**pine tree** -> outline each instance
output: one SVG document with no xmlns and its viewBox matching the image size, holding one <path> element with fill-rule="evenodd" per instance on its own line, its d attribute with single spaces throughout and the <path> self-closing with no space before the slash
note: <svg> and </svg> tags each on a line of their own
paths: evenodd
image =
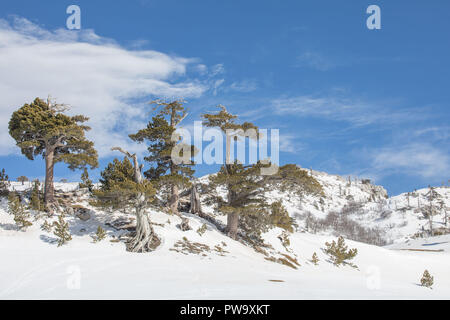
<svg viewBox="0 0 450 320">
<path fill-rule="evenodd" d="M 245 122 L 240 124 L 236 122 L 237 116 L 228 112 L 225 106 L 219 105 L 220 111 L 214 114 L 202 114 L 204 119 L 203 124 L 207 127 L 214 127 L 218 128 L 225 134 L 226 140 L 226 154 L 225 165 L 222 166 L 218 174 L 210 177 L 210 182 L 215 186 L 221 185 L 225 187 L 227 191 L 227 200 L 223 201 L 219 196 L 217 199 L 220 212 L 227 214 L 227 225 L 226 232 L 231 238 L 235 239 L 238 231 L 239 223 L 239 216 L 248 215 L 246 220 L 256 220 L 249 224 L 243 224 L 249 226 L 255 226 L 264 210 L 263 199 L 257 195 L 261 188 L 257 183 L 258 178 L 254 169 L 255 166 L 244 166 L 236 161 L 232 161 L 231 156 L 231 143 L 232 139 L 236 139 L 246 131 L 252 129 L 256 134 L 258 129 L 253 123 Z"/>
<path fill-rule="evenodd" d="M 30 215 L 29 211 L 27 211 L 25 206 L 21 203 L 20 197 L 14 192 L 11 192 L 8 197 L 8 212 L 12 215 L 14 216 L 14 220 L 16 225 L 19 229 L 19 230 L 24 229 L 28 228 L 27 227 L 32 225 L 31 221 L 26 220 L 30 217 Z"/>
<path fill-rule="evenodd" d="M 283 206 L 281 201 L 276 201 L 271 204 L 271 206 L 270 223 L 275 226 L 278 227 L 282 228 L 292 233 L 294 231 L 293 226 L 293 220 L 289 215 L 285 207 Z"/>
<path fill-rule="evenodd" d="M 329 255 L 331 261 L 334 265 L 339 266 L 342 264 L 348 264 L 356 267 L 352 264 L 347 261 L 354 258 L 357 254 L 357 248 L 352 249 L 348 249 L 348 247 L 345 243 L 344 237 L 340 236 L 339 235 L 338 242 L 334 240 L 330 243 L 326 242 L 325 244 L 326 246 L 325 253 Z"/>
<path fill-rule="evenodd" d="M 55 229 L 54 231 L 54 235 L 58 237 L 58 247 L 63 245 L 72 239 L 69 229 L 69 225 L 68 223 L 64 221 L 63 215 L 59 215 L 58 220 L 58 221 L 53 222 L 53 225 Z"/>
<path fill-rule="evenodd" d="M 94 194 L 103 202 L 107 204 L 117 204 L 118 197 L 122 206 L 129 206 L 134 208 L 136 219 L 136 230 L 135 235 L 127 244 L 127 250 L 133 252 L 147 252 L 152 251 L 160 244 L 160 240 L 157 236 L 153 229 L 148 215 L 146 210 L 154 198 L 156 191 L 150 181 L 143 178 L 142 173 L 143 166 L 138 163 L 137 155 L 128 152 L 118 147 L 114 147 L 112 150 L 120 151 L 128 157 L 121 163 L 116 159 L 114 164 L 101 176 L 105 179 L 100 179 L 101 186 L 99 190 L 94 190 Z M 133 161 L 133 173 L 130 178 L 127 168 L 129 162 L 128 158 Z M 120 170 L 115 170 L 115 165 L 120 166 Z"/>
<path fill-rule="evenodd" d="M 106 231 L 100 226 L 98 226 L 96 233 L 94 237 L 94 242 L 98 242 L 102 240 L 106 237 Z"/>
<path fill-rule="evenodd" d="M 422 277 L 420 281 L 422 286 L 428 287 L 428 288 L 432 289 L 432 288 L 434 281 L 434 277 L 430 275 L 431 274 L 427 271 L 429 270 L 425 270 Z"/>
<path fill-rule="evenodd" d="M 88 165 L 92 168 L 97 167 L 98 163 L 97 158 L 97 153 L 93 146 L 93 142 L 86 139 L 85 132 L 91 128 L 83 124 L 89 119 L 83 115 L 68 116 L 63 113 L 68 108 L 65 105 L 53 103 L 50 98 L 46 101 L 37 98 L 30 104 L 26 104 L 13 113 L 9 123 L 9 133 L 15 140 L 17 145 L 28 159 L 33 160 L 38 155 L 42 154 L 45 160 L 46 170 L 45 176 L 44 201 L 48 210 L 50 210 L 50 206 L 54 201 L 53 172 L 54 164 L 58 162 L 65 162 L 71 170 L 82 168 Z"/>
<path fill-rule="evenodd" d="M 42 211 L 44 207 L 44 206 L 40 193 L 40 183 L 38 179 L 35 179 L 33 183 L 33 188 L 31 194 L 30 204 L 30 208 L 37 211 Z"/>
<path fill-rule="evenodd" d="M 148 123 L 146 128 L 140 130 L 135 134 L 131 134 L 130 138 L 135 141 L 141 142 L 145 141 L 149 143 L 148 149 L 149 155 L 143 159 L 153 166 L 144 173 L 145 177 L 158 183 L 163 186 L 168 186 L 170 190 L 170 194 L 168 203 L 171 213 L 178 214 L 179 189 L 183 187 L 189 186 L 189 182 L 193 175 L 194 171 L 192 167 L 194 163 L 191 158 L 196 154 L 195 146 L 176 141 L 177 136 L 176 130 L 182 120 L 187 116 L 187 112 L 183 104 L 184 100 L 178 100 L 167 102 L 160 100 L 156 100 L 149 103 L 155 105 L 153 109 L 155 111 L 159 110 L 158 114 Z M 182 158 L 188 157 L 187 161 L 178 164 L 171 155 L 179 149 L 178 156 Z M 190 155 L 184 154 L 185 150 L 190 150 Z"/>
<path fill-rule="evenodd" d="M 437 214 L 438 212 L 438 206 L 434 204 L 435 200 L 441 198 L 440 194 L 436 191 L 434 187 L 429 186 L 429 190 L 426 194 L 427 198 L 428 196 L 429 205 L 424 207 L 423 209 L 423 213 L 426 218 L 428 218 L 429 222 L 429 231 L 431 236 L 435 235 L 434 234 L 433 227 L 433 216 Z"/>
<path fill-rule="evenodd" d="M 133 166 L 128 158 L 125 156 L 123 160 L 121 161 L 116 158 L 110 163 L 108 163 L 107 167 L 100 173 L 101 177 L 99 180 L 100 184 L 100 188 L 97 190 L 93 190 L 93 194 L 97 196 L 100 200 L 99 205 L 106 207 L 111 207 L 114 209 L 126 209 L 130 204 L 129 195 L 120 191 L 122 185 L 129 181 L 133 181 L 134 177 L 134 171 Z"/>
<path fill-rule="evenodd" d="M 4 167 L 0 172 L 0 196 L 7 196 L 9 192 L 8 190 L 9 182 L 9 178 L 5 171 Z"/>
<path fill-rule="evenodd" d="M 88 188 L 89 192 L 92 192 L 93 188 L 93 184 L 91 178 L 90 180 L 87 168 L 84 168 L 82 175 L 81 173 L 81 178 L 82 182 L 80 183 L 79 184 L 79 188 Z"/>
<path fill-rule="evenodd" d="M 30 180 L 25 176 L 19 176 L 17 179 L 18 182 L 21 182 L 22 185 L 24 185 L 24 181 L 25 182 Z"/>
<path fill-rule="evenodd" d="M 319 259 L 315 251 L 312 256 L 311 262 L 315 265 L 318 265 Z"/>
<path fill-rule="evenodd" d="M 215 197 L 218 211 L 227 215 L 227 227 L 226 232 L 231 238 L 236 239 L 238 228 L 241 228 L 248 237 L 258 240 L 261 233 L 267 231 L 269 224 L 269 210 L 263 195 L 264 185 L 260 174 L 261 164 L 245 166 L 236 162 L 231 165 L 224 165 L 216 175 L 212 175 L 209 179 L 212 186 L 223 186 L 227 188 L 228 194 L 226 201 L 220 196 Z"/>
</svg>

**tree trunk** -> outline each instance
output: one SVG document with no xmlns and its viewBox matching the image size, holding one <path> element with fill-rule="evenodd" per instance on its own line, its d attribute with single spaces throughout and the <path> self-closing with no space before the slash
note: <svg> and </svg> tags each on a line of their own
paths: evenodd
<svg viewBox="0 0 450 320">
<path fill-rule="evenodd" d="M 152 251 L 160 245 L 160 239 L 156 235 L 151 225 L 151 223 L 147 213 L 145 211 L 145 206 L 146 200 L 144 195 L 139 195 L 135 208 L 136 216 L 136 233 L 134 237 L 127 243 L 127 250 L 133 252 L 139 252 L 139 253 Z"/>
<path fill-rule="evenodd" d="M 171 196 L 169 202 L 170 212 L 171 210 L 172 214 L 180 215 L 178 211 L 179 196 L 178 191 L 178 186 L 175 184 L 171 186 Z"/>
<path fill-rule="evenodd" d="M 133 252 L 147 252 L 152 251 L 160 245 L 161 241 L 152 228 L 149 216 L 145 211 L 147 200 L 145 194 L 138 194 L 135 205 L 136 223 L 136 234 L 127 244 L 127 250 Z M 143 182 L 143 178 L 142 173 L 143 165 L 138 165 L 137 154 L 132 154 L 118 147 L 114 147 L 110 150 L 116 150 L 121 152 L 133 160 L 134 174 L 134 182 L 140 184 Z"/>
<path fill-rule="evenodd" d="M 194 214 L 199 214 L 199 216 L 202 212 L 200 198 L 195 185 L 193 185 L 191 190 L 190 201 L 190 212 Z"/>
<path fill-rule="evenodd" d="M 236 238 L 237 233 L 238 229 L 239 216 L 237 213 L 233 212 L 234 213 L 229 213 L 227 217 L 227 235 L 231 238 L 235 240 Z"/>
<path fill-rule="evenodd" d="M 47 207 L 52 203 L 54 202 L 54 188 L 53 184 L 54 170 L 54 150 L 50 149 L 47 148 L 45 152 L 45 160 L 46 168 L 45 179 L 44 198 L 44 202 L 46 207 Z"/>
</svg>

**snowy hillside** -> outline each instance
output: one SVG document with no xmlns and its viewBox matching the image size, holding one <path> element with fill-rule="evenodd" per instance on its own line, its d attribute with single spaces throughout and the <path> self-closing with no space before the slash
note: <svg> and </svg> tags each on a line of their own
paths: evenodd
<svg viewBox="0 0 450 320">
<path fill-rule="evenodd" d="M 66 217 L 73 239 L 63 246 L 57 247 L 55 236 L 39 228 L 45 220 L 51 223 L 56 217 L 48 218 L 43 214 L 34 217 L 33 225 L 25 231 L 17 231 L 12 216 L 7 213 L 7 201 L 2 200 L 0 212 L 0 273 L 7 276 L 0 278 L 0 298 L 96 298 L 189 299 L 306 299 L 325 298 L 384 299 L 388 298 L 413 299 L 444 299 L 450 297 L 450 276 L 448 272 L 450 261 L 450 235 L 405 241 L 408 236 L 417 232 L 425 222 L 415 210 L 414 203 L 410 200 L 410 208 L 404 209 L 407 204 L 407 195 L 403 194 L 387 200 L 384 188 L 357 181 L 350 182 L 340 177 L 317 172 L 312 173 L 324 188 L 324 196 L 298 199 L 275 190 L 269 195 L 273 200 L 281 198 L 299 224 L 298 230 L 289 236 L 289 244 L 282 241 L 283 230 L 275 227 L 263 236 L 266 246 L 256 249 L 227 237 L 207 221 L 195 215 L 183 212 L 193 230 L 181 231 L 177 226 L 182 222 L 179 217 L 152 210 L 149 213 L 156 233 L 161 237 L 162 243 L 154 252 L 143 254 L 127 252 L 123 241 L 133 223 L 132 215 L 117 211 L 105 212 L 90 206 L 88 196 L 77 189 L 77 183 L 56 183 L 54 189 L 70 193 L 77 205 L 74 213 Z M 390 236 L 398 236 L 395 243 L 384 248 L 350 240 L 346 241 L 349 247 L 359 249 L 353 262 L 358 268 L 347 266 L 336 267 L 328 261 L 328 257 L 323 251 L 325 242 L 336 239 L 332 230 L 322 230 L 315 235 L 305 229 L 305 213 L 309 212 L 318 219 L 326 217 L 327 213 L 341 210 L 352 201 L 362 204 L 363 211 L 349 214 L 351 218 L 367 227 L 373 225 L 384 227 Z M 419 286 L 420 277 L 426 268 L 436 279 L 432 290 Z M 102 226 L 108 232 L 105 240 L 94 242 L 93 237 L 98 226 Z M 27 184 L 12 182 L 11 190 L 27 190 Z M 449 188 L 438 188 L 448 206 Z M 415 202 L 425 200 L 426 190 L 418 190 Z M 319 259 L 318 266 L 311 263 L 311 257 L 315 251 Z M 393 212 L 382 219 L 380 214 L 388 209 Z M 76 213 L 82 207 L 87 217 Z M 206 224 L 206 230 L 203 234 L 198 231 Z M 210 212 L 213 208 L 204 208 Z"/>
</svg>

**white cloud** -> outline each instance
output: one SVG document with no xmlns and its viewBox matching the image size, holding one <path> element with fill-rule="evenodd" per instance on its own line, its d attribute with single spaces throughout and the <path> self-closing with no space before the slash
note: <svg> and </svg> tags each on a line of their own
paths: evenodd
<svg viewBox="0 0 450 320">
<path fill-rule="evenodd" d="M 412 143 L 401 146 L 391 147 L 374 150 L 371 154 L 373 168 L 381 175 L 385 176 L 392 173 L 405 173 L 412 176 L 418 176 L 427 179 L 447 179 L 450 175 L 450 157 L 446 151 L 432 145 L 425 143 Z"/>
<path fill-rule="evenodd" d="M 419 110 L 412 111 L 411 109 L 404 111 L 395 108 L 391 105 L 388 107 L 385 106 L 393 103 L 381 102 L 364 101 L 360 99 L 343 98 L 330 96 L 317 97 L 307 96 L 295 96 L 297 97 L 273 99 L 271 103 L 271 107 L 275 113 L 280 115 L 307 116 L 317 117 L 340 121 L 345 121 L 357 126 L 369 125 L 375 123 L 392 124 L 417 119 L 424 119 L 425 115 Z"/>
<path fill-rule="evenodd" d="M 224 65 L 222 64 L 217 64 L 211 67 L 211 76 L 215 76 L 221 74 L 223 74 L 225 71 Z"/>
<path fill-rule="evenodd" d="M 336 67 L 336 64 L 329 59 L 320 54 L 316 52 L 307 51 L 297 57 L 295 65 L 295 67 L 308 67 L 321 71 L 326 71 Z"/>
<path fill-rule="evenodd" d="M 257 85 L 256 81 L 252 80 L 244 80 L 240 81 L 234 82 L 230 85 L 229 89 L 233 91 L 244 92 L 251 92 L 256 90 L 258 86 Z"/>
<path fill-rule="evenodd" d="M 15 17 L 11 23 L 0 19 L 0 90 L 2 97 L 0 104 L 0 154 L 5 155 L 18 151 L 8 133 L 8 122 L 12 112 L 24 104 L 30 102 L 36 97 L 46 98 L 49 93 L 61 103 L 69 103 L 72 107 L 70 112 L 74 114 L 83 114 L 90 117 L 89 124 L 92 128 L 88 136 L 94 140 L 101 156 L 108 155 L 111 145 L 120 145 L 138 151 L 144 147 L 131 142 L 126 136 L 141 127 L 146 120 L 142 118 L 142 109 L 149 106 L 129 102 L 133 99 L 145 99 L 151 95 L 159 97 L 197 97 L 207 90 L 207 85 L 195 80 L 184 80 L 187 66 L 196 60 L 171 56 L 160 52 L 147 50 L 128 50 L 118 45 L 112 40 L 98 36 L 91 30 L 70 31 L 64 30 L 48 31 L 25 19 Z"/>
</svg>

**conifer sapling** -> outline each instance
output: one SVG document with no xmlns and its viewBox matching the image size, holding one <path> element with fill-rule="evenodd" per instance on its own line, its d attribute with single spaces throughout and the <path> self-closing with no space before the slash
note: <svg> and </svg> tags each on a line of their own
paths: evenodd
<svg viewBox="0 0 450 320">
<path fill-rule="evenodd" d="M 94 237 L 94 242 L 98 242 L 102 240 L 106 237 L 106 231 L 100 226 L 98 226 L 96 233 Z"/>
<path fill-rule="evenodd" d="M 311 262 L 315 265 L 318 265 L 319 259 L 315 251 L 312 256 Z"/>
<path fill-rule="evenodd" d="M 19 229 L 19 230 L 27 228 L 27 227 L 32 225 L 31 221 L 26 220 L 30 217 L 30 213 L 22 203 L 18 195 L 14 192 L 13 192 L 9 194 L 8 199 L 8 212 L 14 216 L 14 220 L 16 225 Z"/>
<path fill-rule="evenodd" d="M 337 243 L 334 239 L 331 243 L 325 242 L 326 247 L 324 251 L 329 255 L 331 261 L 335 266 L 339 266 L 343 264 L 348 264 L 354 267 L 357 266 L 347 261 L 354 258 L 357 254 L 357 248 L 349 249 L 345 242 L 344 237 L 339 236 Z"/>
<path fill-rule="evenodd" d="M 59 215 L 58 220 L 53 223 L 53 225 L 55 229 L 53 233 L 54 233 L 54 235 L 58 237 L 58 247 L 63 245 L 72 239 L 69 229 L 69 225 L 68 223 L 64 221 L 63 215 Z"/>
<path fill-rule="evenodd" d="M 427 287 L 431 289 L 433 289 L 432 288 L 434 281 L 434 277 L 430 275 L 431 274 L 427 271 L 429 270 L 425 270 L 422 277 L 420 281 L 422 286 Z"/>
</svg>

